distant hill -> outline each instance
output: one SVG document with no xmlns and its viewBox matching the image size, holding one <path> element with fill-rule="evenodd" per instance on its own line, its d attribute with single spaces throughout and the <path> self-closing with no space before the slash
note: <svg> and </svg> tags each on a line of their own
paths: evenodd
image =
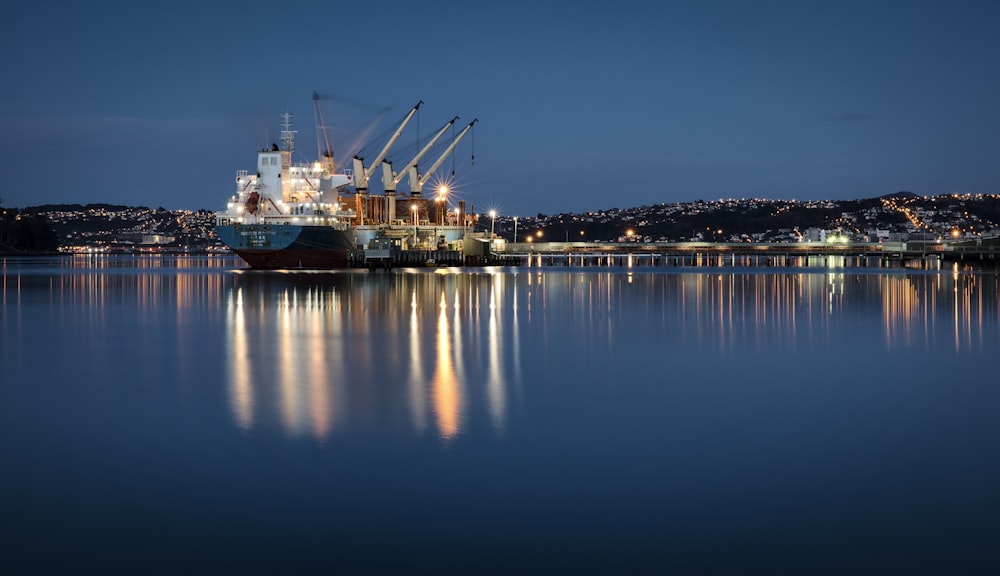
<svg viewBox="0 0 1000 576">
<path fill-rule="evenodd" d="M 912 234 L 929 235 L 941 238 L 984 238 L 1000 234 L 1000 195 L 978 194 L 959 194 L 924 197 L 905 190 L 876 198 L 853 200 L 829 200 L 807 201 L 751 199 L 663 203 L 623 209 L 616 208 L 579 214 L 570 213 L 519 218 L 518 239 L 530 235 L 555 241 L 581 240 L 596 241 L 621 241 L 628 238 L 657 242 L 670 242 L 696 240 L 735 242 L 755 241 L 786 242 L 804 238 L 808 229 L 833 232 L 860 240 L 889 236 L 903 241 Z M 497 229 L 509 238 L 513 236 L 513 217 L 497 218 Z"/>
<path fill-rule="evenodd" d="M 4 216 L 0 222 L 0 250 L 7 253 L 30 252 L 74 251 L 82 247 L 125 250 L 150 246 L 198 251 L 221 245 L 214 231 L 214 213 L 205 210 L 193 211 L 156 209 L 101 203 L 87 204 L 50 204 L 3 211 Z"/>
<path fill-rule="evenodd" d="M 914 193 L 906 191 L 902 191 L 882 196 L 877 199 L 881 200 L 884 199 L 891 200 L 889 199 L 899 200 L 916 199 L 921 197 Z"/>
<path fill-rule="evenodd" d="M 77 204 L 48 204 L 26 207 L 19 211 L 23 214 L 40 214 L 54 212 L 81 212 L 95 211 L 122 212 L 128 210 L 149 210 L 149 208 L 144 206 L 130 206 L 101 203 L 90 203 L 85 205 Z M 167 211 L 159 207 L 158 211 Z"/>
</svg>

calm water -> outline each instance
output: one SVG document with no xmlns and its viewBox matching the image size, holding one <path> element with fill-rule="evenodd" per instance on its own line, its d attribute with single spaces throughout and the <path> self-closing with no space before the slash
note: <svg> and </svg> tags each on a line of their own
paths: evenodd
<svg viewBox="0 0 1000 576">
<path fill-rule="evenodd" d="M 663 571 L 737 573 L 996 572 L 1000 537 L 1000 297 L 995 273 L 819 269 L 497 269 L 314 273 L 253 273 L 231 258 L 103 258 L 3 259 L 0 397 L 0 567 L 5 573 L 109 571 L 183 573 L 643 573 Z"/>
</svg>

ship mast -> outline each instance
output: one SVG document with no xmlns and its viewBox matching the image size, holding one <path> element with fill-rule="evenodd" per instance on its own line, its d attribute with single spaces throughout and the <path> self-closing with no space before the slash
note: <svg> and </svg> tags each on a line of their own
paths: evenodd
<svg viewBox="0 0 1000 576">
<path fill-rule="evenodd" d="M 290 165 L 293 149 L 294 151 L 294 140 L 296 131 L 290 129 L 293 125 L 292 118 L 293 115 L 287 111 L 282 115 L 282 127 L 281 136 L 283 151 L 287 152 L 287 158 L 286 162 Z"/>
</svg>

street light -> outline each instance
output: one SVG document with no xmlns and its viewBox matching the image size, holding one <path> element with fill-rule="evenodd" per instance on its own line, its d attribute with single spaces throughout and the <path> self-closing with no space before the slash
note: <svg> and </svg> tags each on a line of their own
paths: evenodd
<svg viewBox="0 0 1000 576">
<path fill-rule="evenodd" d="M 411 210 L 413 217 L 413 223 L 416 228 L 417 225 L 417 207 L 415 204 L 411 204 Z"/>
<path fill-rule="evenodd" d="M 439 219 L 441 220 L 441 225 L 444 225 L 445 215 L 447 211 L 447 198 L 448 188 L 445 184 L 438 187 L 438 195 L 436 199 L 439 205 L 436 211 L 439 215 Z"/>
<path fill-rule="evenodd" d="M 492 239 L 494 236 L 495 222 L 496 212 L 495 210 L 491 210 L 489 211 L 489 215 L 491 218 L 491 233 L 490 238 Z"/>
</svg>

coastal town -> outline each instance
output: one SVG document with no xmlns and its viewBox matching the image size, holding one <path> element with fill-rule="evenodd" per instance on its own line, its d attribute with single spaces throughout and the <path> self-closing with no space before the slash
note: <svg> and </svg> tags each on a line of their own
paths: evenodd
<svg viewBox="0 0 1000 576">
<path fill-rule="evenodd" d="M 860 242 L 902 242 L 918 240 L 979 241 L 1000 237 L 1000 195 L 962 194 L 925 197 L 903 192 L 870 199 L 807 201 L 755 199 L 726 199 L 668 203 L 557 215 L 514 216 L 499 210 L 479 215 L 471 232 L 490 233 L 511 243 L 541 241 L 550 242 L 667 243 L 671 242 L 780 243 L 829 241 Z M 15 252 L 28 241 L 31 249 L 65 252 L 224 252 L 228 250 L 216 236 L 213 210 L 177 210 L 97 204 L 80 205 L 50 205 L 22 208 L 0 208 L 0 251 Z"/>
<path fill-rule="evenodd" d="M 161 208 L 134 207 L 104 204 L 82 205 L 47 205 L 7 211 L 2 218 L 8 222 L 8 228 L 15 229 L 16 222 L 35 221 L 34 233 L 29 240 L 35 249 L 70 253 L 85 252 L 200 252 L 226 251 L 214 232 L 214 213 L 207 210 L 168 210 Z M 39 240 L 38 221 L 43 221 L 48 227 L 46 238 Z M 0 250 L 15 244 L 17 239 L 0 237 Z"/>
<path fill-rule="evenodd" d="M 726 199 L 680 203 L 669 203 L 580 214 L 539 215 L 531 219 L 497 218 L 496 226 L 507 236 L 517 230 L 519 241 L 543 238 L 547 241 L 627 242 L 650 243 L 673 242 L 773 243 L 818 242 L 835 239 L 846 242 L 904 242 L 914 240 L 975 240 L 1000 236 L 1000 195 L 947 195 L 928 197 L 902 192 L 873 199 L 806 201 L 754 199 Z"/>
</svg>

